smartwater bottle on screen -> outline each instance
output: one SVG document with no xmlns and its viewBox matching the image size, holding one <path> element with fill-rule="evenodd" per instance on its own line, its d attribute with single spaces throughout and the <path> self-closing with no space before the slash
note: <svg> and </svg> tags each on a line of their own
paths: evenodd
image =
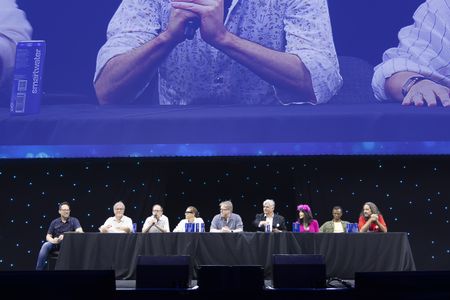
<svg viewBox="0 0 450 300">
<path fill-rule="evenodd" d="M 203 223 L 201 223 L 201 232 L 205 232 L 205 224 Z"/>
<path fill-rule="evenodd" d="M 271 225 L 270 224 L 266 224 L 265 227 L 265 232 L 271 233 L 269 232 L 273 231 L 271 229 Z"/>
<path fill-rule="evenodd" d="M 43 73 L 46 50 L 46 42 L 42 40 L 32 40 L 28 41 L 22 41 L 17 43 L 16 50 L 15 63 L 13 76 L 12 91 L 10 102 L 10 113 L 13 115 L 22 115 L 39 113 L 40 109 L 42 90 Z"/>
<path fill-rule="evenodd" d="M 195 232 L 200 232 L 200 225 L 199 227 L 200 224 L 199 223 L 195 223 Z"/>
</svg>

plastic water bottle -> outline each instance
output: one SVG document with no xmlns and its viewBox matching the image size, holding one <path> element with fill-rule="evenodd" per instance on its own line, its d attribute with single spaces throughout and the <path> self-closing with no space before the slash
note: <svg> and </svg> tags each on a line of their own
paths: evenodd
<svg viewBox="0 0 450 300">
<path fill-rule="evenodd" d="M 195 228 L 193 223 L 186 223 L 185 226 L 185 232 L 194 232 Z"/>
<path fill-rule="evenodd" d="M 353 223 L 348 223 L 346 226 L 346 231 L 347 233 L 351 233 L 353 230 Z"/>
<path fill-rule="evenodd" d="M 268 233 L 272 232 L 272 229 L 270 224 L 266 224 L 265 227 L 265 232 Z"/>
<path fill-rule="evenodd" d="M 349 223 L 348 225 L 347 223 L 347 228 L 346 228 L 348 233 L 357 233 L 359 231 L 358 228 L 358 224 L 356 223 Z"/>
</svg>

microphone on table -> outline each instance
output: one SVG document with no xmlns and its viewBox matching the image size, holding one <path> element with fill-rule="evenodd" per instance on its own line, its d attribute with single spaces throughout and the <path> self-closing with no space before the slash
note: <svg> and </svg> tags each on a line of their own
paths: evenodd
<svg viewBox="0 0 450 300">
<path fill-rule="evenodd" d="M 184 33 L 186 39 L 191 40 L 194 38 L 195 34 L 195 33 L 200 26 L 200 22 L 198 18 L 194 18 L 196 19 L 192 19 L 186 22 Z"/>
</svg>

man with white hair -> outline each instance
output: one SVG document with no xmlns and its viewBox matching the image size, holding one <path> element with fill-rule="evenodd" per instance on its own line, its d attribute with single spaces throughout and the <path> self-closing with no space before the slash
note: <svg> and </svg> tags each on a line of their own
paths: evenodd
<svg viewBox="0 0 450 300">
<path fill-rule="evenodd" d="M 224 201 L 219 204 L 220 208 L 220 214 L 217 214 L 213 219 L 211 223 L 210 232 L 243 232 L 243 223 L 241 217 L 237 214 L 233 213 L 233 205 L 231 201 Z"/>
<path fill-rule="evenodd" d="M 133 226 L 132 219 L 124 215 L 125 209 L 125 204 L 121 201 L 119 201 L 114 204 L 113 208 L 114 212 L 114 217 L 109 217 L 105 222 L 99 229 L 100 232 L 105 233 L 131 233 L 133 230 Z"/>
<path fill-rule="evenodd" d="M 275 208 L 275 201 L 271 199 L 266 199 L 263 203 L 263 213 L 257 214 L 254 221 L 253 220 L 253 224 L 257 229 L 257 231 L 266 231 L 267 225 L 271 232 L 276 232 L 287 231 L 284 217 L 274 212 Z"/>
</svg>

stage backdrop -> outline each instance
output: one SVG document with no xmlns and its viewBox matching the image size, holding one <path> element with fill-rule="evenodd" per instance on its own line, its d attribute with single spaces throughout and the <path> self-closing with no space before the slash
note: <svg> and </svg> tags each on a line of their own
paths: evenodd
<svg viewBox="0 0 450 300">
<path fill-rule="evenodd" d="M 408 232 L 413 253 L 418 270 L 450 269 L 449 210 L 450 187 L 448 183 L 450 176 L 450 156 L 334 156 L 310 157 L 175 158 L 144 159 L 136 158 L 112 159 L 58 159 L 0 160 L 0 196 L 1 206 L 0 229 L 0 270 L 34 269 L 37 255 L 51 221 L 58 216 L 58 202 L 67 201 L 71 204 L 71 215 L 79 218 L 84 231 L 95 232 L 112 213 L 112 205 L 119 200 L 125 201 L 126 209 L 125 214 L 131 217 L 141 231 L 142 223 L 150 213 L 153 204 L 160 203 L 169 219 L 171 231 L 184 215 L 185 208 L 190 205 L 196 206 L 208 229 L 213 216 L 219 212 L 219 201 L 233 200 L 234 211 L 243 217 L 245 231 L 254 231 L 251 223 L 256 214 L 262 212 L 262 202 L 269 197 L 276 201 L 276 211 L 287 219 L 289 228 L 297 216 L 296 207 L 299 203 L 308 203 L 320 225 L 331 219 L 332 206 L 339 205 L 343 207 L 345 220 L 356 222 L 364 202 L 373 201 L 378 205 L 387 223 L 389 231 Z"/>
</svg>

